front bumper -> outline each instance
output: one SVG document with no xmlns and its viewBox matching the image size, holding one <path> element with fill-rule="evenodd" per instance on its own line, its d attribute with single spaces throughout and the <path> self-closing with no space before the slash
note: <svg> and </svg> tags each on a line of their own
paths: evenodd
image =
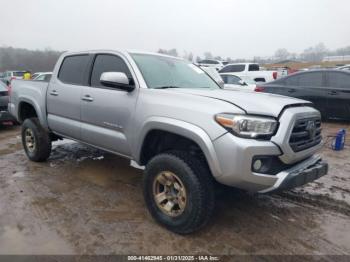
<svg viewBox="0 0 350 262">
<path fill-rule="evenodd" d="M 219 182 L 226 185 L 254 192 L 270 192 L 279 189 L 286 189 L 302 185 L 326 174 L 328 170 L 328 166 L 319 156 L 315 155 L 322 145 L 320 144 L 299 152 L 294 152 L 289 145 L 289 138 L 295 122 L 299 119 L 312 116 L 319 116 L 319 112 L 310 107 L 304 106 L 286 109 L 280 118 L 280 126 L 278 132 L 268 141 L 241 138 L 228 133 L 213 141 L 214 149 L 218 163 L 221 172 L 213 172 L 215 179 Z M 283 167 L 274 173 L 261 173 L 253 172 L 252 167 L 253 159 L 258 156 L 273 157 L 277 157 L 285 167 Z"/>
<path fill-rule="evenodd" d="M 281 191 L 304 185 L 305 184 L 313 181 L 327 174 L 328 172 L 328 163 L 322 160 L 320 156 L 316 155 L 298 164 L 287 170 L 281 172 L 276 175 L 278 178 L 275 184 L 271 187 L 267 189 L 259 191 L 261 193 L 267 193 L 272 192 Z"/>
</svg>

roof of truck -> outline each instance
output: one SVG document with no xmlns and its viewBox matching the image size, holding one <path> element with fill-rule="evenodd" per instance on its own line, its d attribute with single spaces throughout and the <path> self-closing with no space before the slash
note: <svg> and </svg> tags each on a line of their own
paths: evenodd
<svg viewBox="0 0 350 262">
<path fill-rule="evenodd" d="M 115 52 L 120 53 L 125 55 L 128 54 L 140 54 L 153 55 L 171 58 L 176 59 L 183 60 L 183 58 L 177 57 L 159 53 L 146 51 L 135 50 L 115 49 L 116 50 L 108 49 L 103 49 L 99 50 L 95 50 L 75 51 L 67 51 L 62 54 L 66 56 L 73 55 L 84 54 L 88 53 L 92 54 L 99 53 L 111 53 Z"/>
</svg>

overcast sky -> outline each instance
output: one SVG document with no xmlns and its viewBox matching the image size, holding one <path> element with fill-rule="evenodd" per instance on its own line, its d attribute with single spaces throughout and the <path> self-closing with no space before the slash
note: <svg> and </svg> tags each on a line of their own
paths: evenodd
<svg viewBox="0 0 350 262">
<path fill-rule="evenodd" d="M 157 0 L 0 0 L 1 4 L 0 24 L 1 28 L 0 45 L 37 49 L 50 48 L 58 50 L 114 49 L 118 48 L 155 51 L 159 48 L 176 48 L 181 54 L 184 50 L 191 51 L 196 55 L 202 55 L 205 50 L 224 57 L 241 58 L 250 58 L 254 56 L 272 56 L 277 48 L 285 47 L 291 52 L 301 52 L 306 48 L 321 42 L 331 49 L 350 45 L 350 0 L 344 0 Z"/>
</svg>

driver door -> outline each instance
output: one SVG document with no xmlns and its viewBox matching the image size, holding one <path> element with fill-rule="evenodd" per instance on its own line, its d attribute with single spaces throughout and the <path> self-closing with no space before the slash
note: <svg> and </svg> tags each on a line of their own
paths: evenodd
<svg viewBox="0 0 350 262">
<path fill-rule="evenodd" d="M 91 144 L 126 156 L 130 156 L 131 152 L 128 141 L 128 135 L 126 131 L 132 120 L 136 101 L 138 94 L 138 89 L 136 88 L 131 92 L 115 88 L 103 86 L 100 82 L 101 75 L 105 72 L 124 72 L 132 82 L 132 76 L 128 67 L 124 59 L 119 56 L 112 54 L 96 54 L 90 76 L 90 86 L 84 87 L 81 94 L 82 105 L 81 108 L 82 134 L 82 140 Z"/>
</svg>

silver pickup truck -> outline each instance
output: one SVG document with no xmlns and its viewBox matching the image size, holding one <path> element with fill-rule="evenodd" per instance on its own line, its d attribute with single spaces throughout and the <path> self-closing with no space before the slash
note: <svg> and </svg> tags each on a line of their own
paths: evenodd
<svg viewBox="0 0 350 262">
<path fill-rule="evenodd" d="M 224 90 L 202 69 L 183 59 L 153 53 L 114 51 L 89 51 L 76 53 L 65 53 L 58 59 L 50 83 L 18 80 L 13 81 L 9 106 L 9 110 L 22 125 L 22 142 L 28 158 L 33 161 L 45 161 L 50 155 L 52 141 L 64 138 L 76 140 L 135 161 L 140 166 L 145 166 L 143 185 L 145 202 L 152 216 L 166 228 L 180 234 L 187 234 L 199 229 L 208 221 L 213 212 L 215 204 L 215 184 L 218 183 L 250 191 L 263 193 L 292 188 L 314 180 L 326 174 L 329 166 L 316 153 L 321 147 L 321 118 L 310 102 L 276 95 L 238 91 Z"/>
</svg>

